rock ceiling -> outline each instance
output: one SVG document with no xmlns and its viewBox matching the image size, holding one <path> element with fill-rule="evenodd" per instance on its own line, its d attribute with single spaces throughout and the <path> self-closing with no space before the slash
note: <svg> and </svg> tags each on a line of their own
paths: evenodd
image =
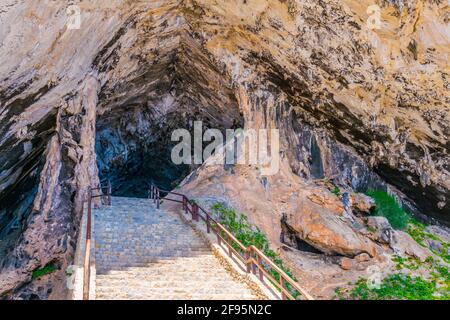
<svg viewBox="0 0 450 320">
<path fill-rule="evenodd" d="M 399 192 L 415 211 L 449 222 L 450 212 L 450 136 L 449 56 L 449 9 L 444 1 L 380 1 L 382 24 L 380 29 L 368 30 L 366 9 L 372 1 L 247 0 L 89 1 L 74 1 L 81 9 L 81 27 L 77 30 L 68 30 L 66 10 L 70 1 L 36 1 L 4 0 L 0 9 L 0 230 L 17 222 L 28 232 L 19 236 L 15 252 L 5 265 L 23 263 L 23 271 L 13 271 L 4 285 L 11 287 L 26 278 L 29 270 L 44 260 L 54 258 L 51 251 L 60 244 L 51 244 L 39 250 L 50 250 L 49 254 L 37 253 L 35 247 L 48 230 L 38 216 L 27 216 L 32 212 L 45 212 L 47 219 L 57 212 L 54 222 L 59 226 L 73 220 L 72 210 L 78 211 L 87 186 L 96 181 L 95 128 L 100 135 L 116 124 L 131 135 L 140 135 L 150 123 L 152 130 L 188 126 L 191 120 L 200 118 L 212 127 L 228 128 L 244 120 L 246 126 L 281 128 L 284 150 L 295 173 L 306 178 L 311 178 L 310 168 L 302 153 L 302 128 L 312 128 L 323 154 L 331 153 L 330 141 L 345 150 Z M 336 159 L 330 156 L 324 170 L 326 175 L 337 174 Z M 127 121 L 144 121 L 125 130 Z M 62 227 L 61 235 L 72 234 Z M 358 172 L 357 165 L 346 170 Z"/>
</svg>

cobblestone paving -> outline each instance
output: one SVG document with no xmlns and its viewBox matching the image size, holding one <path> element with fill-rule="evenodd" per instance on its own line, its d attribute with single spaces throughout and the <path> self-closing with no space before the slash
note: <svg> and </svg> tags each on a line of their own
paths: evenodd
<svg viewBox="0 0 450 320">
<path fill-rule="evenodd" d="M 251 299 L 255 298 L 247 286 L 233 279 L 212 254 L 209 248 L 199 236 L 176 215 L 156 209 L 151 200 L 144 199 L 113 197 L 113 207 L 104 207 L 94 210 L 95 221 L 94 230 L 95 239 L 96 279 L 96 299 L 103 299 Z"/>
</svg>

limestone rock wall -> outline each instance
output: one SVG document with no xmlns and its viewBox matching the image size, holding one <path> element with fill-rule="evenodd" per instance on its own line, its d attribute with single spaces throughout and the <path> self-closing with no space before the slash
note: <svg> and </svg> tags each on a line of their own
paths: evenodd
<svg viewBox="0 0 450 320">
<path fill-rule="evenodd" d="M 367 7 L 373 3 L 369 1 L 255 1 L 242 4 L 238 1 L 229 1 L 223 4 L 198 1 L 191 19 L 200 16 L 209 23 L 195 25 L 205 33 L 208 40 L 205 47 L 227 65 L 237 86 L 243 87 L 252 101 L 250 109 L 258 108 L 267 115 L 277 114 L 280 118 L 294 114 L 295 118 L 319 128 L 325 128 L 338 141 L 350 146 L 385 180 L 407 194 L 427 214 L 446 220 L 450 209 L 448 201 L 449 179 L 448 133 L 449 102 L 448 87 L 448 5 L 444 2 L 380 2 L 381 29 L 370 30 L 367 26 Z M 240 5 L 250 10 L 236 10 Z"/>
<path fill-rule="evenodd" d="M 73 97 L 60 107 L 56 119 L 56 126 L 55 131 L 49 141 L 43 156 L 46 160 L 41 172 L 38 190 L 29 214 L 22 222 L 23 231 L 17 239 L 13 250 L 6 255 L 2 262 L 2 274 L 0 278 L 1 293 L 11 297 L 28 299 L 37 297 L 64 298 L 66 292 L 65 281 L 66 277 L 65 271 L 72 261 L 77 239 L 77 226 L 81 218 L 81 214 L 88 187 L 99 184 L 96 162 L 95 142 L 92 138 L 95 134 L 95 128 L 98 82 L 95 75 L 90 75 L 82 82 L 78 95 Z M 51 264 L 60 270 L 28 285 L 20 286 L 31 280 L 32 271 Z M 20 287 L 20 292 L 14 291 L 16 287 Z"/>
<path fill-rule="evenodd" d="M 165 135 L 173 128 L 188 127 L 193 120 L 201 119 L 211 127 L 230 128 L 241 124 L 248 128 L 280 128 L 282 135 L 283 173 L 262 185 L 265 190 L 287 191 L 281 186 L 307 185 L 317 178 L 335 178 L 342 187 L 363 191 L 370 186 L 391 188 L 411 210 L 448 223 L 450 210 L 449 147 L 450 122 L 448 78 L 449 32 L 448 28 L 449 8 L 445 1 L 375 1 L 380 8 L 381 28 L 369 29 L 367 9 L 373 1 L 254 0 L 211 1 L 205 0 L 132 1 L 124 0 L 36 1 L 4 0 L 0 6 L 0 261 L 0 294 L 16 297 L 57 297 L 64 294 L 63 277 L 65 265 L 70 263 L 84 192 L 87 186 L 98 182 L 95 147 L 98 153 L 100 170 L 114 176 L 109 169 L 116 162 L 119 169 L 128 164 L 121 160 L 135 145 L 139 152 L 149 153 L 147 142 L 154 139 L 153 131 Z M 252 210 L 254 221 L 264 227 L 274 240 L 280 236 L 283 210 L 266 208 Z M 51 281 L 30 281 L 32 270 L 55 261 L 60 271 L 50 276 Z M 68 29 L 68 5 L 79 5 L 82 23 L 79 29 Z M 229 176 L 240 189 L 248 182 Z M 298 221 L 297 213 L 292 210 L 292 221 Z M 149 134 L 142 144 L 141 134 Z"/>
</svg>

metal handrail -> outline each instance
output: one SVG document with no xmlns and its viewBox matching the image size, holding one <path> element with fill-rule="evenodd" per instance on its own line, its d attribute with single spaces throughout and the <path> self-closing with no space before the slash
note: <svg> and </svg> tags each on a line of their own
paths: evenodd
<svg viewBox="0 0 450 320">
<path fill-rule="evenodd" d="M 89 300 L 90 284 L 90 262 L 91 258 L 90 255 L 91 247 L 92 225 L 92 199 L 99 198 L 106 198 L 106 205 L 112 206 L 112 189 L 111 182 L 108 180 L 106 184 L 100 184 L 96 187 L 89 187 L 88 192 L 87 199 L 83 202 L 88 202 L 87 203 L 88 212 L 87 215 L 86 232 L 85 247 L 84 268 L 83 285 L 83 300 Z M 100 194 L 93 194 L 94 190 L 100 192 Z M 103 189 L 106 189 L 106 194 L 103 193 Z M 84 203 L 83 204 L 84 209 Z"/>
<path fill-rule="evenodd" d="M 167 195 L 173 195 L 180 196 L 182 200 L 168 198 L 164 198 L 165 201 L 171 201 L 181 203 L 185 214 L 191 214 L 193 220 L 198 222 L 200 218 L 206 223 L 207 233 L 212 231 L 216 234 L 219 245 L 223 242 L 228 248 L 228 254 L 231 258 L 234 254 L 239 260 L 245 264 L 247 273 L 259 274 L 259 280 L 264 283 L 265 276 L 273 285 L 279 289 L 283 300 L 289 299 L 294 300 L 296 299 L 286 286 L 286 282 L 295 290 L 301 294 L 306 300 L 313 300 L 314 298 L 286 273 L 257 248 L 253 245 L 246 247 L 228 230 L 223 225 L 217 221 L 204 209 L 194 202 L 190 200 L 183 194 L 171 191 L 160 189 L 151 183 L 149 191 L 149 197 L 156 204 L 158 209 L 160 208 L 161 198 L 161 193 L 167 193 Z M 275 279 L 265 267 L 262 261 L 271 269 L 278 273 L 279 279 Z M 236 244 L 245 255 L 244 257 L 232 246 Z"/>
</svg>

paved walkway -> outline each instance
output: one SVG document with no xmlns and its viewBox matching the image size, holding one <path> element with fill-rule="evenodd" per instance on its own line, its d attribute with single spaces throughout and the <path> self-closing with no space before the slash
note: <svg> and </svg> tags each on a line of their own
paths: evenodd
<svg viewBox="0 0 450 320">
<path fill-rule="evenodd" d="M 204 241 L 187 225 L 175 214 L 156 209 L 151 200 L 145 199 L 113 197 L 113 206 L 94 210 L 95 219 L 94 232 L 95 240 L 96 280 L 96 299 L 227 299 L 231 300 L 255 298 L 248 286 L 235 280 L 220 264 Z"/>
</svg>

